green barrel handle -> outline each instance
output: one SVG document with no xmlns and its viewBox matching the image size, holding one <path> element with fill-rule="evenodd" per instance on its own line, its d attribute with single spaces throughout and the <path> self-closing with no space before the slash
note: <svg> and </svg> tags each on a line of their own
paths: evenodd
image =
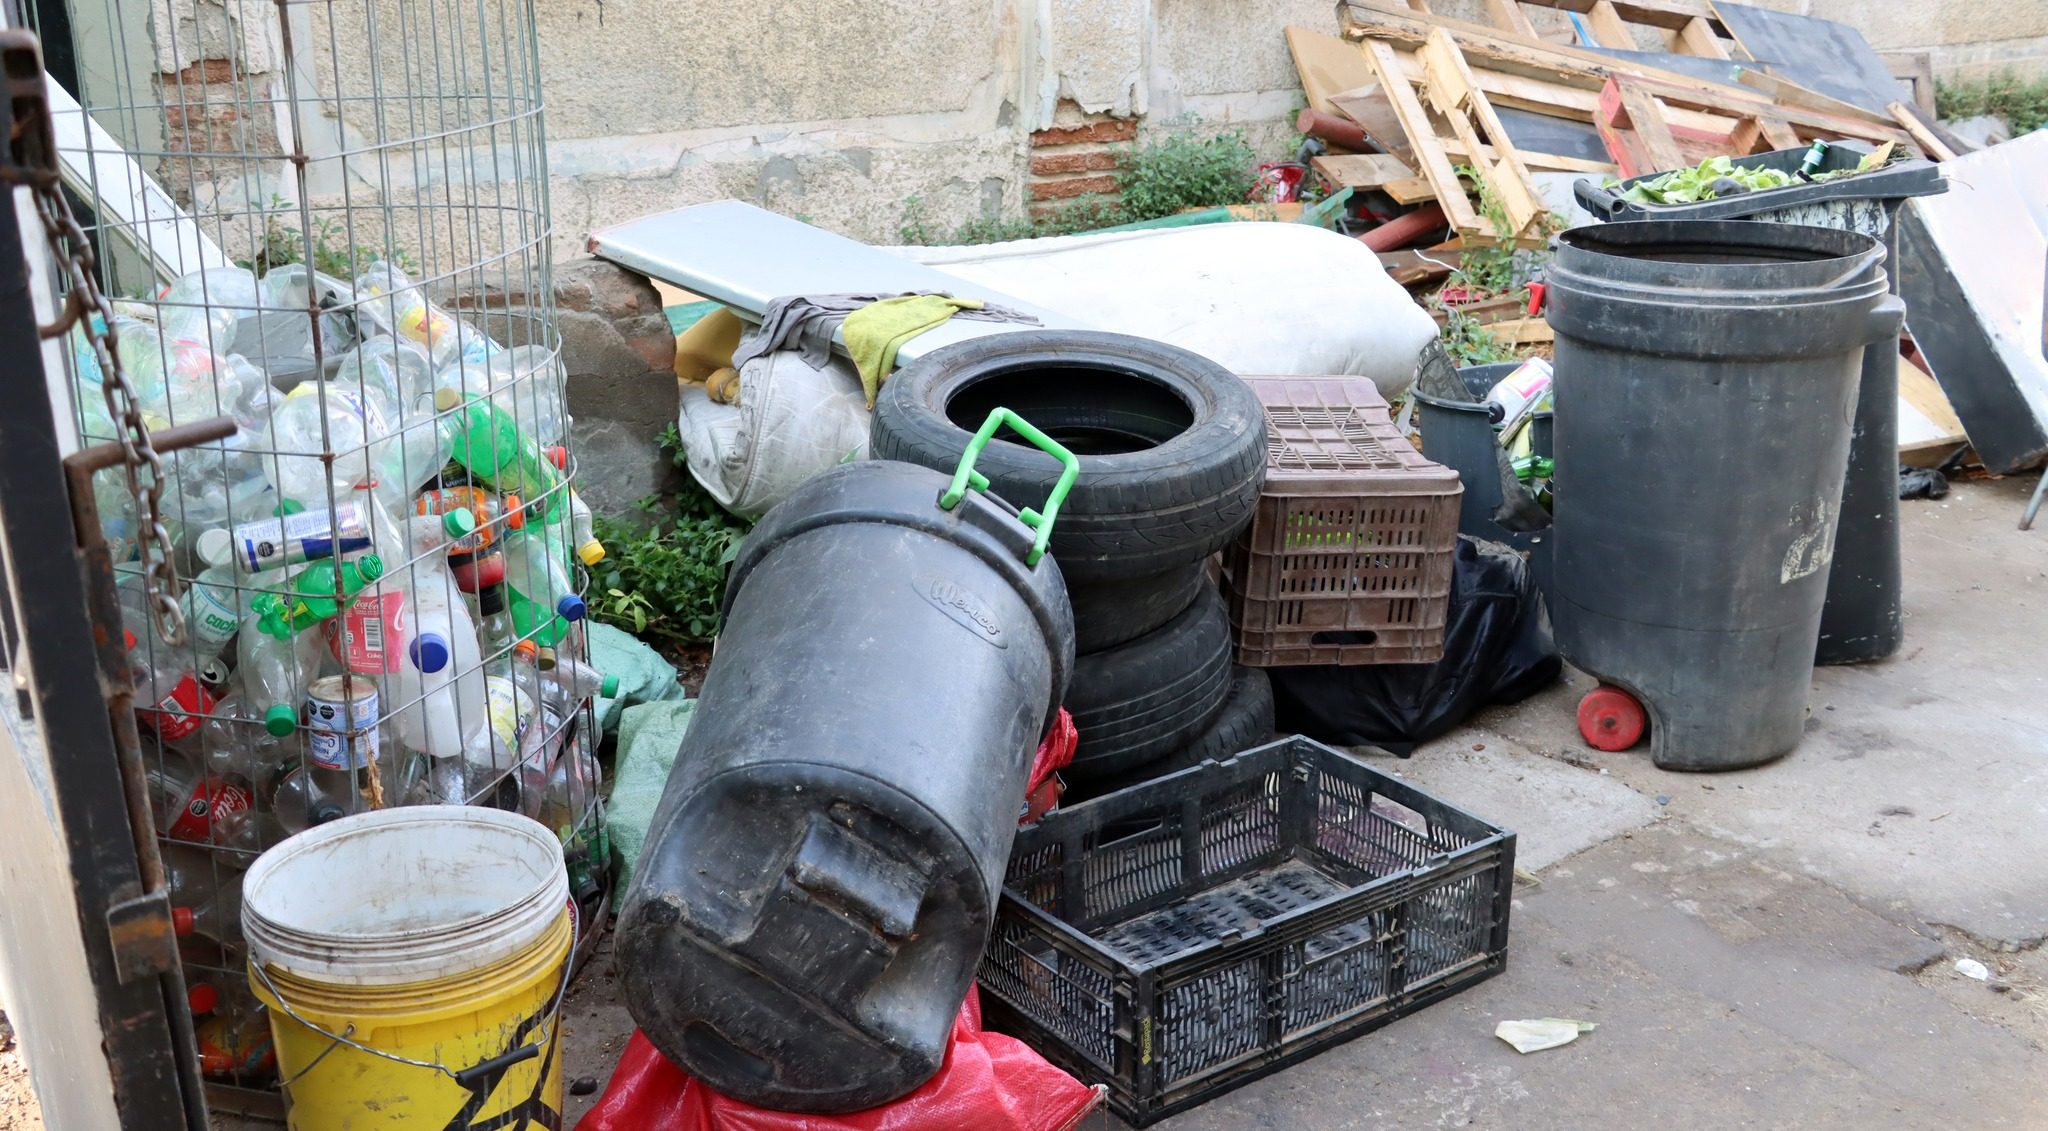
<svg viewBox="0 0 2048 1131">
<path fill-rule="evenodd" d="M 996 407 L 989 415 L 967 446 L 949 487 L 939 500 L 940 508 L 950 511 L 955 508 L 970 488 L 986 492 L 989 479 L 974 469 L 978 457 L 1000 428 L 1006 425 L 1036 446 L 1058 460 L 1064 470 L 1049 493 L 1042 512 L 1027 507 L 1019 510 L 1019 519 L 1035 531 L 1035 540 L 1025 559 L 1027 565 L 1035 567 L 1046 551 L 1058 512 L 1080 472 L 1079 460 L 1070 450 L 1006 407 Z"/>
</svg>

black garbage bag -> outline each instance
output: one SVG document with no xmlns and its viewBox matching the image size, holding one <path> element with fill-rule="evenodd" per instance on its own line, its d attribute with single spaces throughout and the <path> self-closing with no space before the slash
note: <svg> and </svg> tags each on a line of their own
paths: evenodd
<svg viewBox="0 0 2048 1131">
<path fill-rule="evenodd" d="M 1449 732 L 1482 706 L 1521 701 L 1557 681 L 1562 670 L 1540 593 L 1523 558 L 1509 546 L 1462 537 L 1456 551 L 1443 659 L 1431 664 L 1284 667 L 1270 669 L 1279 732 L 1301 734 L 1333 745 L 1375 745 L 1406 758 L 1420 743 Z"/>
</svg>

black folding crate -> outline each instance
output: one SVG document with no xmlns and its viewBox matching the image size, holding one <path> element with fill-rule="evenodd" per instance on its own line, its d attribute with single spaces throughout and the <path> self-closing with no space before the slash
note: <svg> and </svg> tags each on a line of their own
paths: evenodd
<svg viewBox="0 0 2048 1131">
<path fill-rule="evenodd" d="M 1086 1082 L 1106 1084 L 1111 1107 L 1141 1127 L 1371 1030 L 1503 971 L 1516 837 L 1327 746 L 1296 736 L 1052 813 L 1017 834 L 997 918 L 978 978 L 991 1020 Z"/>
</svg>

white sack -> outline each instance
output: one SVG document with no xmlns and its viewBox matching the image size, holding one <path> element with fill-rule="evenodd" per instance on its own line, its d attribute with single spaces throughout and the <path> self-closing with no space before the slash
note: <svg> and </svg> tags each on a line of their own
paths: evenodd
<svg viewBox="0 0 2048 1131">
<path fill-rule="evenodd" d="M 858 374 L 850 361 L 834 355 L 824 369 L 812 369 L 795 350 L 782 350 L 759 357 L 740 370 L 740 404 L 723 405 L 712 402 L 701 384 L 681 384 L 678 428 L 691 473 L 722 507 L 745 518 L 757 519 L 811 477 L 842 462 L 866 458 L 870 420 Z"/>
</svg>

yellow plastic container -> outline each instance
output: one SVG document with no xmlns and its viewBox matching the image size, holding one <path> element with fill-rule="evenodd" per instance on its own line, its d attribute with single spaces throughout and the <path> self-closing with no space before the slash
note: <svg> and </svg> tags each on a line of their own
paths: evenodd
<svg viewBox="0 0 2048 1131">
<path fill-rule="evenodd" d="M 538 824 L 516 814 L 459 807 L 415 807 L 361 815 L 309 830 L 265 854 L 245 878 L 244 927 L 251 944 L 250 983 L 269 1015 L 292 1131 L 435 1131 L 469 1127 L 542 1128 L 562 1125 L 558 1000 L 576 934 L 557 840 Z"/>
</svg>

